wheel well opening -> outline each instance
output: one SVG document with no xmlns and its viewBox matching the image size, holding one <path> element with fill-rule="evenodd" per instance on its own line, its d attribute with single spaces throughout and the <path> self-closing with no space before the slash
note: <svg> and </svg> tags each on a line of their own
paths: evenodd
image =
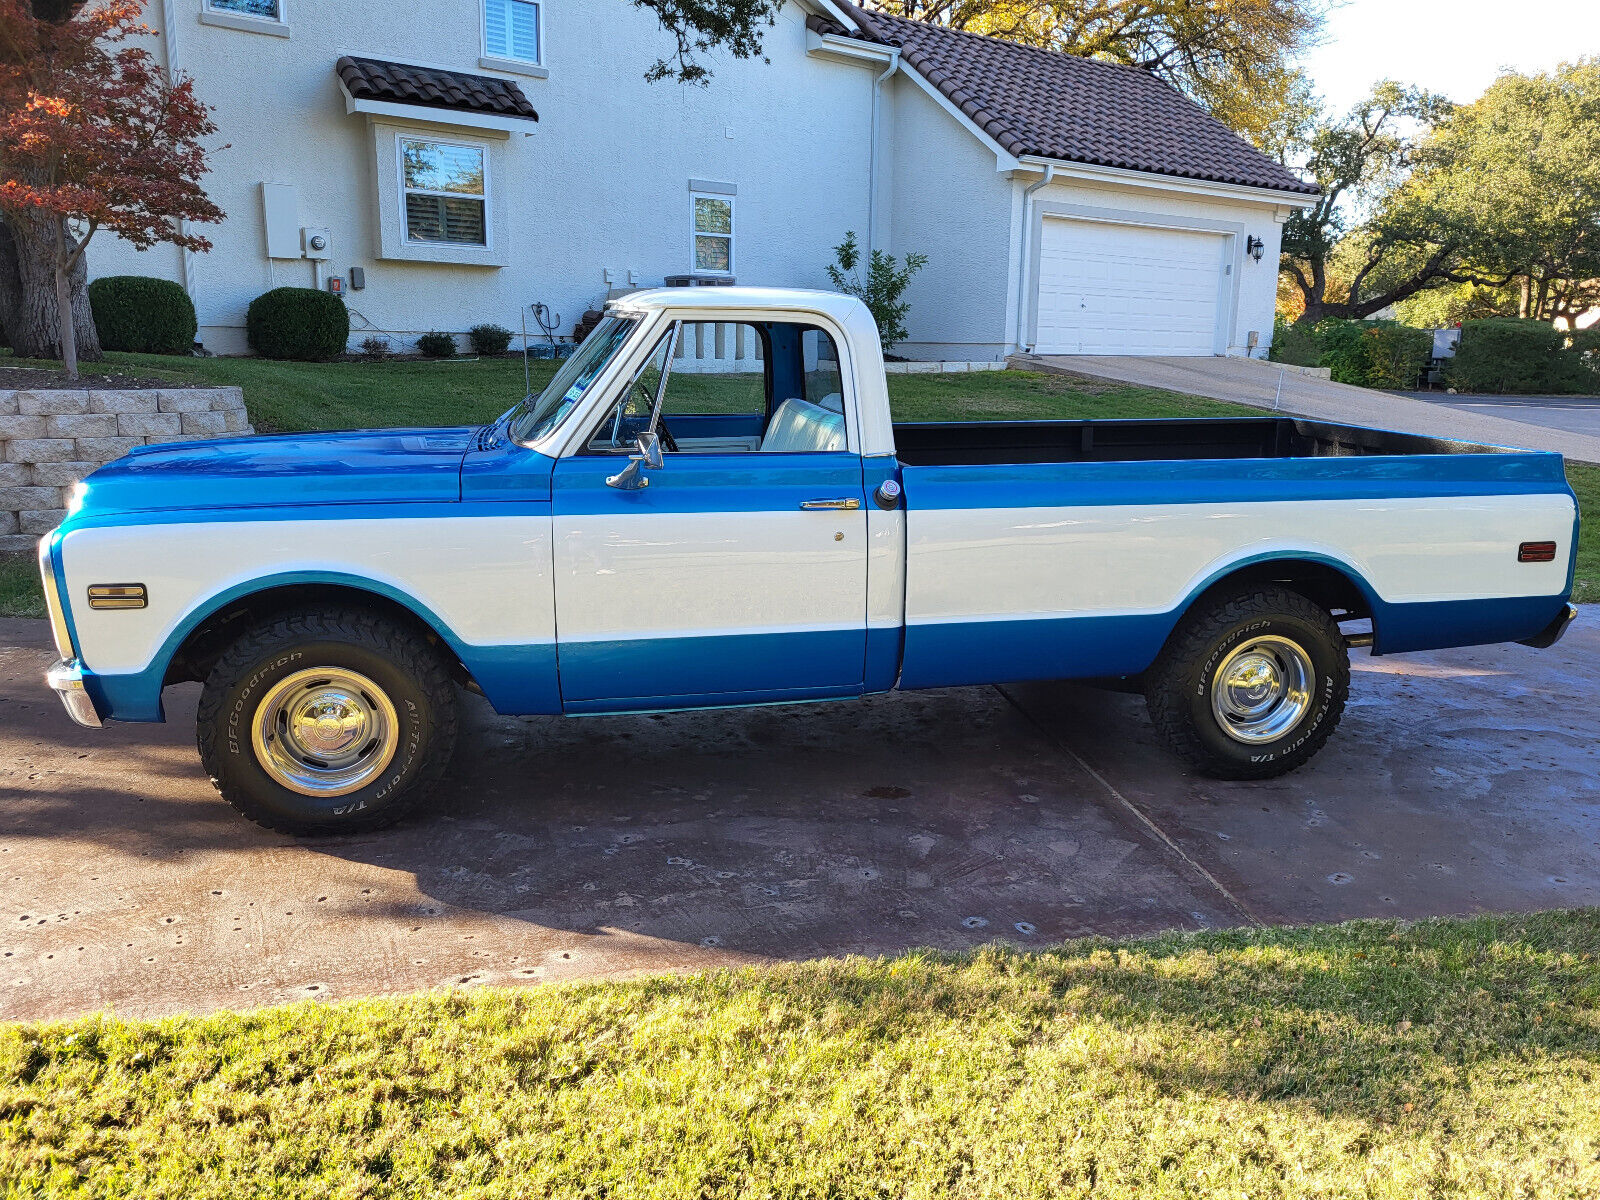
<svg viewBox="0 0 1600 1200">
<path fill-rule="evenodd" d="M 1249 564 L 1215 581 L 1191 601 L 1191 606 L 1219 593 L 1254 586 L 1279 586 L 1298 593 L 1328 611 L 1340 623 L 1372 620 L 1374 615 L 1366 594 L 1345 572 L 1324 562 L 1302 559 L 1282 559 Z"/>
<path fill-rule="evenodd" d="M 341 608 L 371 613 L 412 629 L 438 649 L 459 684 L 470 686 L 473 682 L 456 653 L 429 623 L 403 604 L 388 597 L 353 586 L 307 583 L 267 588 L 224 604 L 192 630 L 180 645 L 167 668 L 163 686 L 190 681 L 203 682 L 225 649 L 252 627 L 295 610 Z"/>
</svg>

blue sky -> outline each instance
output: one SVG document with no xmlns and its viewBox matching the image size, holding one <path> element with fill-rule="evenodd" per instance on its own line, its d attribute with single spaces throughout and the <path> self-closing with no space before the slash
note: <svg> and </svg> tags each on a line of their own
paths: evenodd
<svg viewBox="0 0 1600 1200">
<path fill-rule="evenodd" d="M 1314 83 L 1334 111 L 1343 111 L 1362 97 L 1374 82 L 1385 77 L 1426 87 L 1459 102 L 1474 100 L 1506 66 L 1526 72 L 1551 69 L 1561 61 L 1600 54 L 1600 5 L 1591 0 L 1350 0 L 1328 16 L 1324 43 L 1305 61 Z"/>
</svg>

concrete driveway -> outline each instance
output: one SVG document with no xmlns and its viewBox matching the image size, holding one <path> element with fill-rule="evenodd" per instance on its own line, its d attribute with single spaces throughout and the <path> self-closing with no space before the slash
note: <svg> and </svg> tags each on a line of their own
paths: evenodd
<svg viewBox="0 0 1600 1200">
<path fill-rule="evenodd" d="M 1313 766 L 1281 781 L 1234 785 L 1187 776 L 1155 742 L 1138 699 L 1062 685 L 962 689 L 824 705 L 654 717 L 503 719 L 472 701 L 458 759 L 434 807 L 397 829 L 359 838 L 296 841 L 250 826 L 213 795 L 192 749 L 193 686 L 169 694 L 171 725 L 77 730 L 39 681 L 50 655 L 41 623 L 0 622 L 0 1017 L 33 1019 L 107 1009 L 131 1016 L 478 984 L 512 984 L 928 946 L 961 949 L 999 938 L 1034 946 L 1084 934 L 1582 905 L 1600 902 L 1600 776 L 1594 719 L 1600 622 L 1586 616 L 1555 650 L 1502 647 L 1357 662 L 1353 702 L 1337 739 Z"/>
<path fill-rule="evenodd" d="M 1471 407 L 1449 408 L 1403 394 L 1364 389 L 1301 374 L 1294 368 L 1253 359 L 1201 357 L 1021 356 L 1010 360 L 1018 367 L 1083 375 L 1230 401 L 1324 421 L 1369 426 L 1439 437 L 1558 452 L 1578 461 L 1600 464 L 1600 430 L 1509 418 L 1510 412 Z"/>
</svg>

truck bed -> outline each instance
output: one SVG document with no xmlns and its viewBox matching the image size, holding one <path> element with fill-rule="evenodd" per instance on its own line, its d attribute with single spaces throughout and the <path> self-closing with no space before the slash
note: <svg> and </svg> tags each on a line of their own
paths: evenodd
<svg viewBox="0 0 1600 1200">
<path fill-rule="evenodd" d="M 893 425 L 897 457 L 908 466 L 934 466 L 1240 459 L 1283 459 L 1364 456 L 1479 454 L 1503 452 L 1502 448 L 1475 443 L 1291 418 L 1265 417 L 1257 418 L 1214 418 L 1011 422 L 911 423 Z"/>
</svg>

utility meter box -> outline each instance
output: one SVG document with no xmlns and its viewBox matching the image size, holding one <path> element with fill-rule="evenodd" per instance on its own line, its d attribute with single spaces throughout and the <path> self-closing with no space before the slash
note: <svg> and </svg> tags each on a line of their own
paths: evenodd
<svg viewBox="0 0 1600 1200">
<path fill-rule="evenodd" d="M 327 261 L 332 255 L 332 239 L 331 232 L 324 228 L 307 228 L 302 229 L 304 258 Z"/>
<path fill-rule="evenodd" d="M 297 259 L 303 256 L 302 229 L 299 222 L 297 190 L 292 185 L 262 182 L 261 195 L 267 256 L 272 259 Z"/>
</svg>

